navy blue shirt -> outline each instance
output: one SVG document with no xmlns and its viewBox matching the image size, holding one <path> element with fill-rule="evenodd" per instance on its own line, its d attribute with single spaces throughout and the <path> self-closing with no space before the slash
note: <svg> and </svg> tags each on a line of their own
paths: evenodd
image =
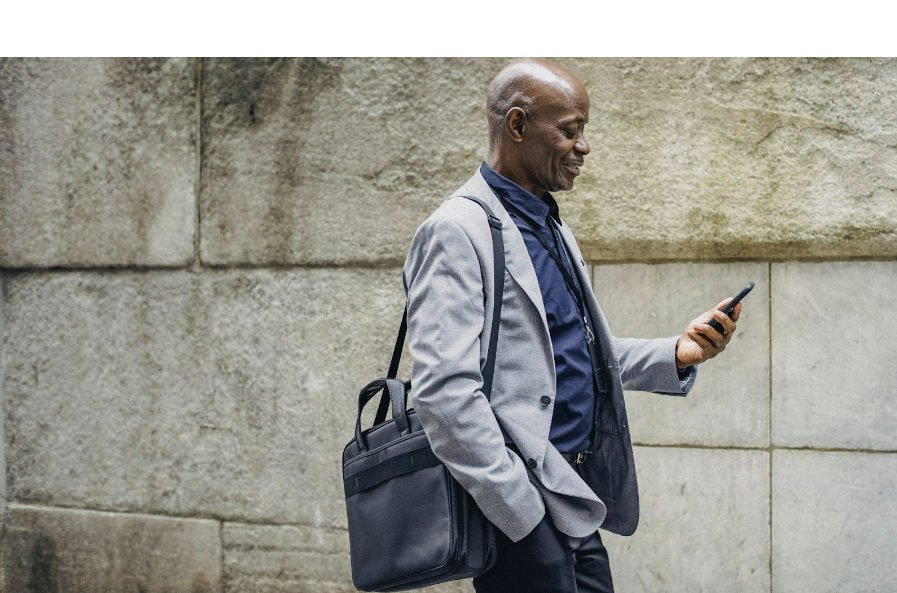
<svg viewBox="0 0 897 593">
<path fill-rule="evenodd" d="M 556 372 L 556 394 L 549 440 L 560 452 L 573 453 L 590 449 L 593 426 L 601 409 L 603 397 L 595 388 L 593 370 L 586 340 L 585 325 L 578 302 L 557 265 L 527 222 L 511 216 L 522 235 L 536 273 L 544 305 L 553 349 Z M 576 269 L 578 262 L 572 262 L 557 229 L 561 224 L 556 201 L 547 191 L 541 199 L 494 171 L 483 162 L 481 172 L 486 182 L 499 198 L 517 208 L 533 222 L 549 245 L 553 247 L 577 285 L 584 302 L 586 291 L 580 286 Z"/>
</svg>

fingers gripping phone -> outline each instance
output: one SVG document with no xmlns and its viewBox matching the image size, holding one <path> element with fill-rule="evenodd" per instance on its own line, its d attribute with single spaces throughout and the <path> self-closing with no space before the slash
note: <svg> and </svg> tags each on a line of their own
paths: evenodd
<svg viewBox="0 0 897 593">
<path fill-rule="evenodd" d="M 755 285 L 754 282 L 749 282 L 734 298 L 721 309 L 721 312 L 727 315 L 731 318 L 732 312 L 737 304 L 753 289 Z M 714 319 L 712 319 L 707 323 L 716 330 L 721 333 L 724 331 L 722 325 Z"/>
</svg>

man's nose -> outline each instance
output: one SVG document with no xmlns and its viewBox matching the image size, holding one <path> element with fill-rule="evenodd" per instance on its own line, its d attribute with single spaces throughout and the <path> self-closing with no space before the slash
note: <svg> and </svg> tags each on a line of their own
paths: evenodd
<svg viewBox="0 0 897 593">
<path fill-rule="evenodd" d="M 580 133 L 577 141 L 574 148 L 578 152 L 584 155 L 589 154 L 590 150 L 590 146 L 588 142 L 587 142 L 583 133 Z"/>
</svg>

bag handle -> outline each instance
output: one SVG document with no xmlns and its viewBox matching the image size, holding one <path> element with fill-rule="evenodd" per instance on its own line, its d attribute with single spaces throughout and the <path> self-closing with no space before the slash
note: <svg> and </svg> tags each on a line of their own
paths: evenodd
<svg viewBox="0 0 897 593">
<path fill-rule="evenodd" d="M 371 382 L 360 391 L 358 405 L 358 413 L 355 430 L 356 440 L 361 451 L 367 451 L 367 445 L 364 440 L 361 428 L 361 414 L 364 407 L 372 398 L 382 391 L 383 397 L 387 397 L 392 402 L 393 416 L 400 434 L 404 435 L 410 433 L 410 429 L 404 404 L 405 400 L 406 386 L 401 380 L 393 378 L 382 378 Z"/>
<path fill-rule="evenodd" d="M 486 213 L 490 229 L 493 246 L 494 300 L 492 324 L 486 362 L 482 370 L 483 382 L 482 390 L 487 399 L 490 400 L 493 381 L 498 334 L 503 297 L 505 266 L 505 255 L 502 231 L 502 223 L 489 206 L 482 200 L 473 196 L 461 196 L 479 204 Z M 396 342 L 386 378 L 396 378 L 407 331 L 407 302 L 406 304 Z M 375 426 L 385 421 L 387 410 L 391 399 L 384 390 L 374 421 Z M 392 400 L 395 418 L 395 401 Z M 407 402 L 402 401 L 403 410 Z"/>
</svg>

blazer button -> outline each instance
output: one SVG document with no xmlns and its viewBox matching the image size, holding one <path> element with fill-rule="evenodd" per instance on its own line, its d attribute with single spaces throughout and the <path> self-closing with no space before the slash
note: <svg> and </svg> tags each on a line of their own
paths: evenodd
<svg viewBox="0 0 897 593">
<path fill-rule="evenodd" d="M 543 396 L 540 398 L 540 402 L 543 407 L 547 407 L 551 402 L 551 398 L 547 396 Z"/>
<path fill-rule="evenodd" d="M 533 458 L 529 458 L 528 462 L 528 466 L 532 469 L 536 469 L 537 465 L 537 461 Z"/>
</svg>

